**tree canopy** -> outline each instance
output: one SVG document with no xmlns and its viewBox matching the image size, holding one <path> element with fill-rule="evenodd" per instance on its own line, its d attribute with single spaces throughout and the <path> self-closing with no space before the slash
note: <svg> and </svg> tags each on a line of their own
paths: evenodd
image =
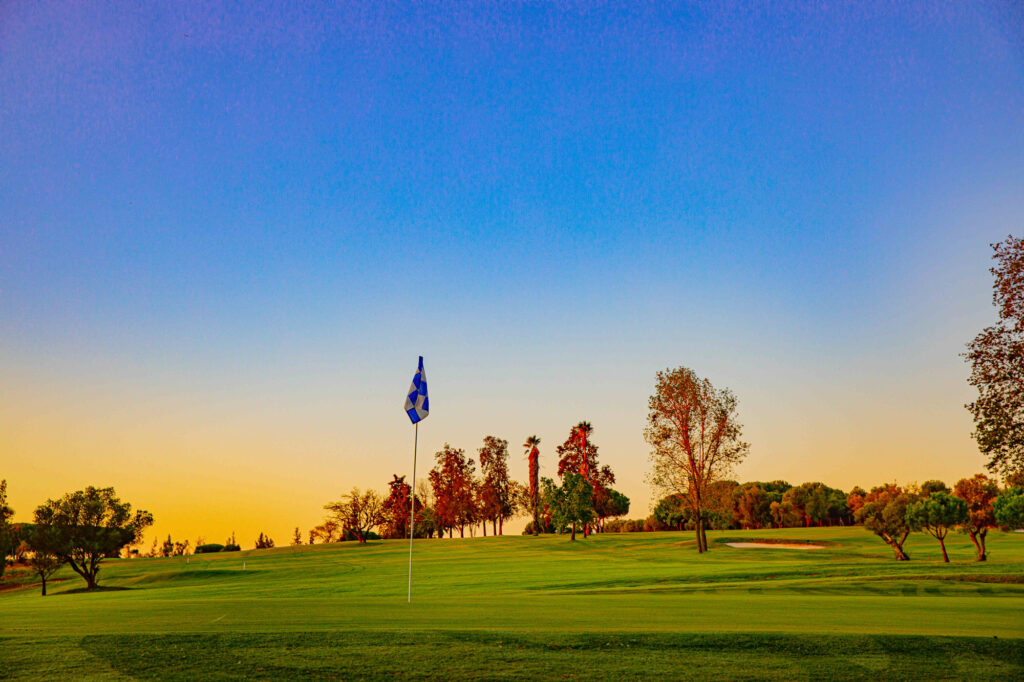
<svg viewBox="0 0 1024 682">
<path fill-rule="evenodd" d="M 974 436 L 981 452 L 989 458 L 987 465 L 989 472 L 1007 474 L 1024 469 L 1024 239 L 1008 236 L 1006 240 L 992 245 L 996 264 L 990 270 L 994 277 L 993 302 L 997 309 L 999 321 L 980 332 L 967 346 L 966 357 L 971 366 L 970 384 L 978 390 L 978 397 L 966 406 L 973 415 L 975 426 Z"/>
<path fill-rule="evenodd" d="M 649 412 L 645 438 L 652 448 L 651 459 L 653 466 L 651 482 L 663 491 L 683 494 L 692 510 L 696 525 L 698 552 L 705 552 L 708 548 L 705 531 L 711 483 L 725 477 L 733 466 L 746 456 L 750 446 L 740 439 L 742 428 L 737 419 L 737 399 L 729 389 L 715 389 L 707 379 L 702 379 L 686 367 L 657 372 L 655 391 L 648 401 Z"/>
<path fill-rule="evenodd" d="M 133 514 L 131 504 L 120 501 L 113 488 L 90 488 L 70 493 L 58 500 L 51 499 L 36 509 L 34 516 L 35 524 L 44 528 L 55 555 L 85 579 L 88 589 L 95 589 L 98 585 L 97 578 L 103 559 L 117 557 L 122 548 L 141 541 L 143 532 L 153 523 L 153 515 L 141 509 Z"/>
</svg>

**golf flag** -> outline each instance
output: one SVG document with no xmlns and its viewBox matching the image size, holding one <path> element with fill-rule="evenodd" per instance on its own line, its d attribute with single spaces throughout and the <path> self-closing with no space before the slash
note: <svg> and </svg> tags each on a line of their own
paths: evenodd
<svg viewBox="0 0 1024 682">
<path fill-rule="evenodd" d="M 423 361 L 423 357 L 419 356 L 418 370 L 414 376 L 405 403 L 405 410 L 413 424 L 417 423 L 428 416 L 429 410 L 429 404 L 427 392 L 427 383 L 424 370 Z"/>
</svg>

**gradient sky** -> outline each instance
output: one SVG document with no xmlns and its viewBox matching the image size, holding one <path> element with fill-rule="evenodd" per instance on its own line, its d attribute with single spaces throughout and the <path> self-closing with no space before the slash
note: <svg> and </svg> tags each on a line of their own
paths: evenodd
<svg viewBox="0 0 1024 682">
<path fill-rule="evenodd" d="M 639 518 L 649 513 L 648 451 L 641 434 L 656 370 L 683 365 L 736 392 L 751 454 L 735 473 L 738 479 L 820 480 L 837 487 L 958 478 L 982 470 L 972 438 L 963 344 L 993 319 L 989 243 L 1024 231 L 1024 11 L 1018 3 L 775 3 L 753 11 L 731 4 L 469 3 L 263 4 L 16 3 L 0 0 L 0 472 L 20 521 L 44 500 L 87 485 L 107 485 L 156 516 L 155 534 L 222 541 L 233 529 L 244 546 L 265 530 L 280 544 L 322 520 L 322 506 L 353 486 L 384 488 L 392 473 L 409 474 L 413 431 L 400 407 L 420 354 L 425 356 L 432 410 L 420 431 L 420 474 L 445 440 L 473 452 L 487 433 L 510 440 L 514 477 L 527 476 L 519 444 L 533 432 L 542 437 L 542 472 L 552 474 L 554 447 L 584 418 Z"/>
</svg>

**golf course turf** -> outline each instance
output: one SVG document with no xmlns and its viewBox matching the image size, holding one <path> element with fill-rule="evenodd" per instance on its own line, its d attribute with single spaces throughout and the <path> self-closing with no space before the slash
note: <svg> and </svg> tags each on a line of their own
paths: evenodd
<svg viewBox="0 0 1024 682">
<path fill-rule="evenodd" d="M 406 603 L 407 542 L 391 541 L 304 546 L 160 559 L 110 560 L 102 566 L 99 592 L 80 592 L 85 583 L 65 567 L 55 578 L 45 599 L 15 571 L 0 592 L 0 677 L 37 679 L 61 677 L 166 679 L 448 677 L 597 679 L 707 677 L 750 679 L 1019 679 L 1024 677 L 1024 534 L 991 532 L 989 562 L 977 563 L 968 538 L 951 535 L 947 541 L 951 564 L 942 563 L 937 543 L 927 535 L 913 535 L 905 547 L 913 560 L 899 563 L 881 541 L 860 527 L 713 532 L 710 552 L 699 556 L 689 533 L 606 534 L 570 542 L 566 536 L 485 538 L 416 541 L 413 604 Z M 781 548 L 730 548 L 724 542 L 813 542 L 826 547 L 812 552 Z"/>
</svg>

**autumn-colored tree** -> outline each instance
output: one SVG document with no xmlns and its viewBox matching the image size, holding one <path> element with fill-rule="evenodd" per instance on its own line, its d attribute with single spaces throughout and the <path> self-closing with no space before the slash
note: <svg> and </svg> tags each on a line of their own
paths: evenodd
<svg viewBox="0 0 1024 682">
<path fill-rule="evenodd" d="M 383 500 L 377 492 L 372 490 L 361 491 L 357 488 L 353 488 L 349 493 L 343 496 L 341 500 L 325 505 L 324 509 L 332 513 L 334 519 L 343 529 L 345 534 L 350 534 L 356 538 L 360 544 L 365 544 L 368 534 L 384 521 Z"/>
<path fill-rule="evenodd" d="M 909 505 L 906 512 L 906 520 L 909 527 L 915 531 L 923 531 L 937 539 L 940 545 L 944 562 L 949 562 L 944 540 L 950 528 L 954 527 L 964 522 L 968 515 L 966 502 L 960 498 L 941 491 L 931 493 L 926 497 Z"/>
<path fill-rule="evenodd" d="M 558 476 L 564 479 L 565 472 L 572 471 L 578 473 L 589 483 L 595 492 L 601 487 L 608 487 L 615 482 L 615 477 L 610 467 L 606 465 L 600 466 L 598 459 L 598 446 L 590 440 L 593 432 L 593 427 L 588 421 L 581 421 L 571 429 L 567 440 L 555 449 L 559 457 L 558 468 Z M 584 536 L 590 533 L 590 522 L 583 525 Z M 596 505 L 596 497 L 592 502 Z"/>
<path fill-rule="evenodd" d="M 771 524 L 771 506 L 772 500 L 768 492 L 757 482 L 749 482 L 737 487 L 733 494 L 739 522 L 744 528 L 757 529 Z"/>
<path fill-rule="evenodd" d="M 535 435 L 531 435 L 526 440 L 523 446 L 526 450 L 529 470 L 528 493 L 529 497 L 529 513 L 533 520 L 533 535 L 539 535 L 539 511 L 540 494 L 539 471 L 539 446 L 541 439 Z"/>
<path fill-rule="evenodd" d="M 867 494 L 866 491 L 859 487 L 855 486 L 846 496 L 846 504 L 847 508 L 851 514 L 855 515 L 858 510 L 863 506 Z"/>
<path fill-rule="evenodd" d="M 291 544 L 293 546 L 299 546 L 303 544 L 302 540 L 302 536 L 299 527 L 295 527 Z"/>
<path fill-rule="evenodd" d="M 262 549 L 273 548 L 275 545 L 274 541 L 269 536 L 261 532 L 255 543 L 255 549 Z"/>
<path fill-rule="evenodd" d="M 486 436 L 478 453 L 482 476 L 481 487 L 481 515 L 483 519 L 491 521 L 495 536 L 503 534 L 503 521 L 511 518 L 514 511 L 513 483 L 509 477 L 508 462 L 508 441 L 494 436 Z"/>
<path fill-rule="evenodd" d="M 1008 236 L 1006 240 L 992 245 L 996 265 L 990 270 L 994 277 L 993 303 L 997 308 L 999 319 L 997 323 L 985 328 L 967 346 L 966 357 L 971 366 L 970 384 L 978 390 L 978 398 L 966 406 L 972 413 L 975 425 L 974 436 L 982 453 L 990 458 L 986 466 L 990 472 L 1007 474 L 1024 470 L 1024 239 Z"/>
<path fill-rule="evenodd" d="M 383 502 L 384 520 L 382 534 L 385 538 L 395 539 L 400 538 L 407 538 L 409 534 L 409 523 L 411 508 L 411 502 L 409 498 L 411 491 L 411 486 L 405 482 L 405 476 L 399 476 L 393 473 L 393 479 L 389 484 L 388 495 Z M 416 500 L 417 512 L 420 502 Z"/>
<path fill-rule="evenodd" d="M 865 528 L 878 536 L 892 548 L 898 561 L 905 561 L 910 559 L 903 546 L 912 529 L 906 522 L 907 508 L 915 501 L 915 497 L 894 484 L 887 484 L 872 489 L 865 497 L 865 502 L 855 515 L 856 521 L 863 524 Z"/>
<path fill-rule="evenodd" d="M 567 471 L 572 471 L 581 475 L 588 483 L 608 486 L 615 483 L 615 475 L 608 465 L 600 466 L 598 458 L 599 447 L 590 439 L 594 429 L 589 422 L 582 421 L 571 429 L 568 437 L 564 443 L 555 449 L 559 457 L 557 474 L 562 479 Z"/>
<path fill-rule="evenodd" d="M 593 499 L 597 530 L 603 529 L 606 519 L 622 516 L 629 513 L 630 501 L 628 497 L 617 491 L 604 486 L 594 486 Z"/>
<path fill-rule="evenodd" d="M 460 527 L 460 537 L 464 537 L 464 527 L 475 519 L 474 481 L 475 463 L 465 457 L 464 451 L 445 443 L 442 449 L 435 454 L 436 466 L 428 473 L 435 501 L 435 516 L 441 533 L 447 530 L 450 538 L 454 527 Z"/>
<path fill-rule="evenodd" d="M 982 474 L 977 474 L 971 478 L 958 481 L 954 487 L 954 495 L 962 499 L 967 503 L 969 516 L 966 522 L 961 526 L 962 530 L 968 534 L 976 548 L 977 556 L 977 561 L 986 561 L 987 557 L 985 545 L 988 529 L 997 525 L 994 514 L 993 503 L 999 492 L 998 486 L 995 481 Z"/>
<path fill-rule="evenodd" d="M 705 528 L 707 521 L 709 488 L 712 482 L 724 478 L 733 466 L 746 456 L 750 446 L 740 439 L 742 429 L 737 418 L 737 398 L 727 389 L 716 390 L 707 379 L 700 379 L 691 369 L 680 367 L 675 369 L 658 372 L 655 390 L 648 403 L 649 412 L 645 438 L 652 448 L 651 457 L 653 469 L 650 479 L 654 486 L 665 491 L 685 494 L 693 513 L 699 553 L 708 550 Z"/>
<path fill-rule="evenodd" d="M 328 518 L 321 524 L 309 531 L 309 544 L 313 544 L 318 540 L 323 544 L 328 544 L 338 541 L 340 537 L 341 528 L 335 520 Z"/>
</svg>

